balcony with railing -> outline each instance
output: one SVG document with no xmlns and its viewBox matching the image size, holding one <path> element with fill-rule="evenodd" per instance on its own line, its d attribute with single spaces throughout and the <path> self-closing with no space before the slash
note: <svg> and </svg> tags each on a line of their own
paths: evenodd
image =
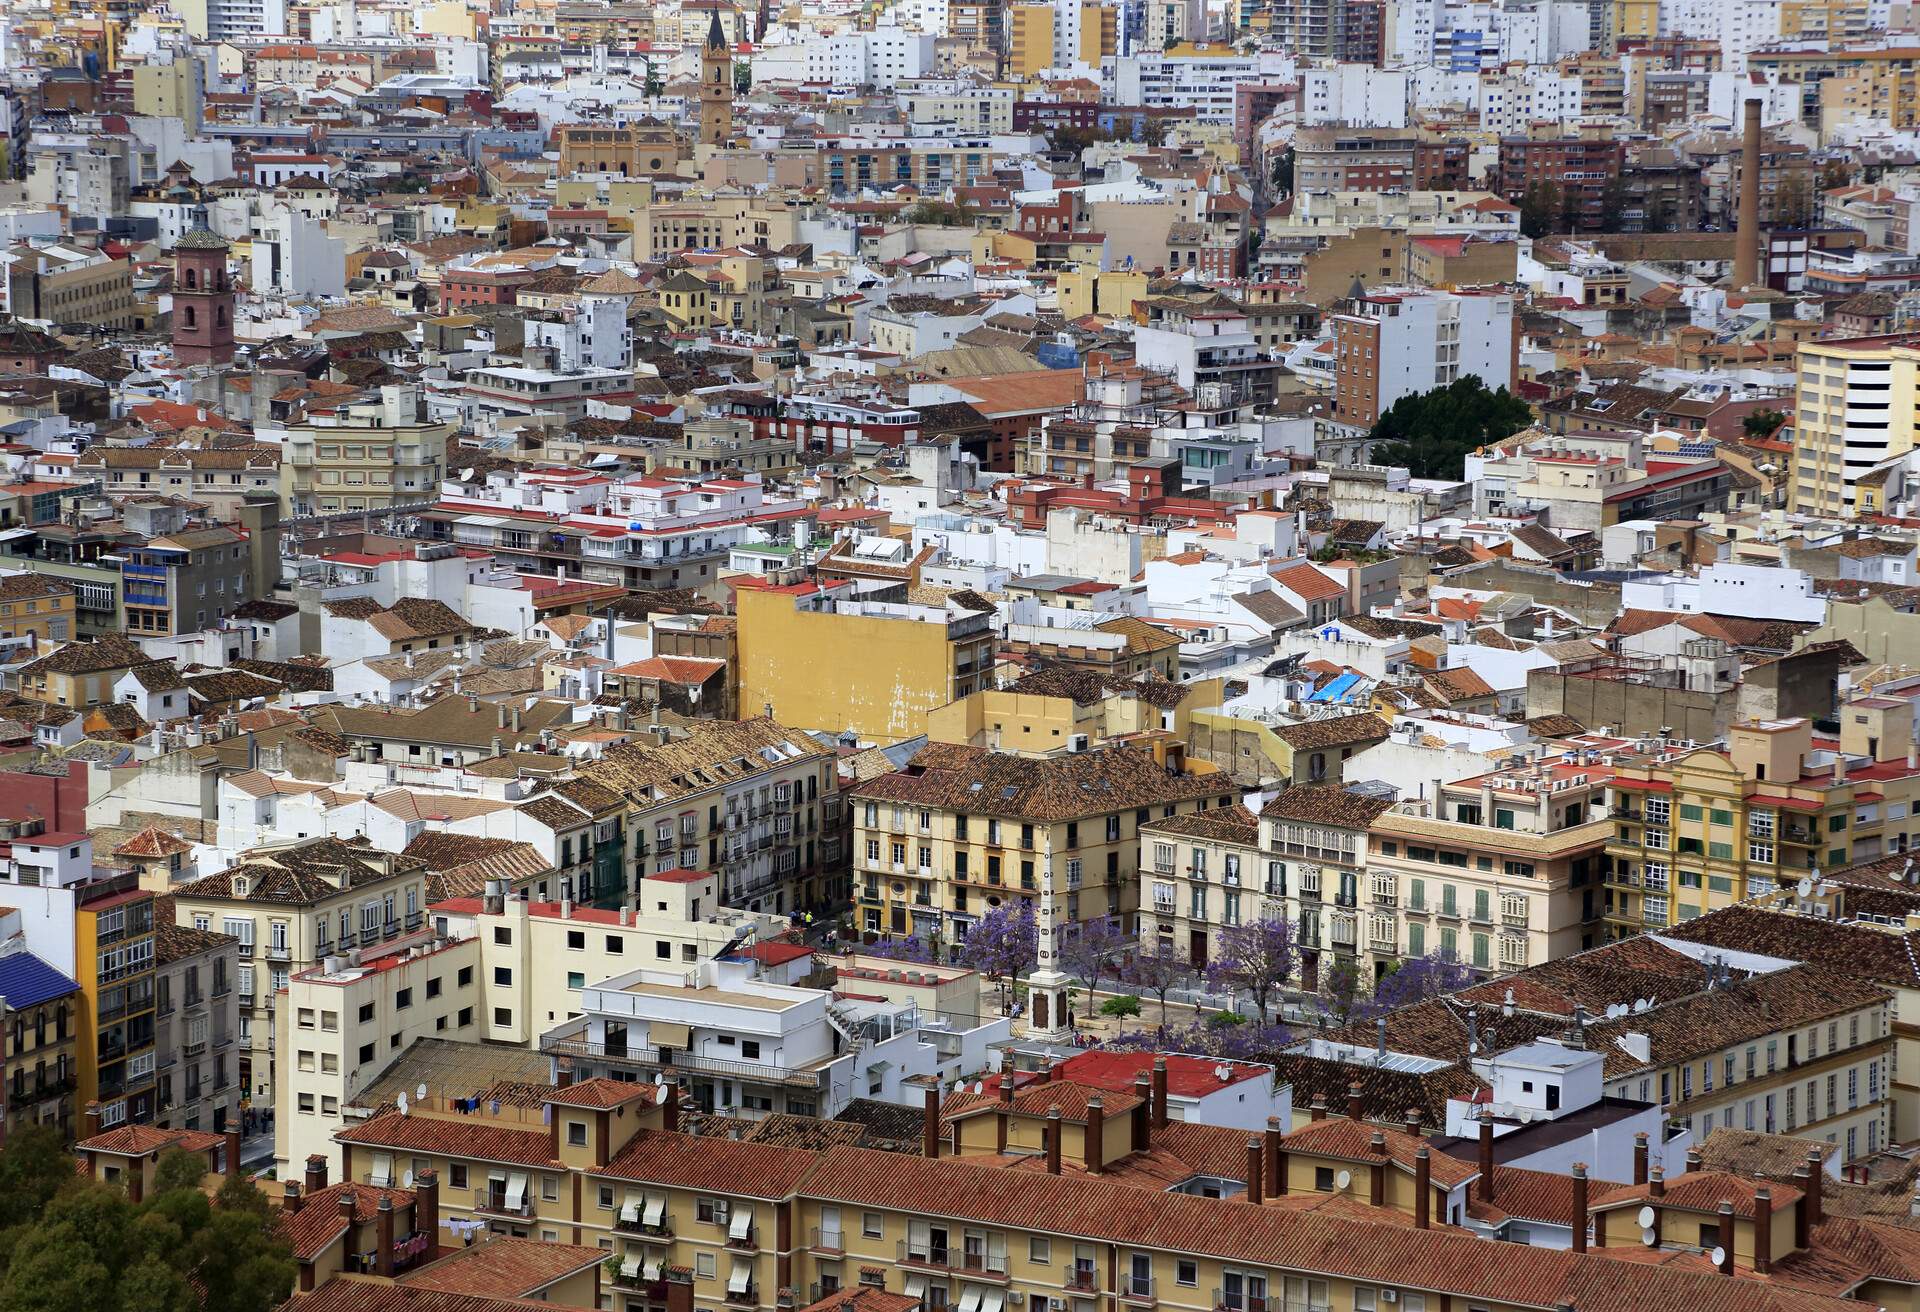
<svg viewBox="0 0 1920 1312">
<path fill-rule="evenodd" d="M 625 1203 L 616 1216 L 614 1228 L 621 1233 L 639 1237 L 643 1240 L 672 1241 L 675 1233 L 663 1199 L 643 1201 L 638 1200 Z"/>
<path fill-rule="evenodd" d="M 514 1218 L 527 1218 L 533 1216 L 533 1208 L 528 1189 L 521 1190 L 517 1198 L 513 1197 L 506 1184 L 502 1183 L 493 1187 L 482 1187 L 475 1190 L 472 1210 L 477 1213 Z"/>
<path fill-rule="evenodd" d="M 1301 1301 L 1294 1305 L 1284 1305 L 1280 1299 L 1215 1288 L 1213 1302 L 1214 1312 L 1328 1312 L 1320 1306 Z"/>
<path fill-rule="evenodd" d="M 1099 1292 L 1099 1278 L 1097 1266 L 1089 1262 L 1073 1262 L 1062 1267 L 1062 1288 L 1070 1292 L 1084 1294 L 1095 1294 Z"/>
<path fill-rule="evenodd" d="M 844 1255 L 844 1232 L 838 1228 L 826 1229 L 815 1227 L 810 1230 L 809 1247 L 813 1253 L 832 1257 Z"/>
<path fill-rule="evenodd" d="M 1122 1303 L 1143 1307 L 1151 1307 L 1157 1303 L 1157 1280 L 1150 1275 L 1123 1273 L 1120 1279 L 1119 1298 Z"/>
<path fill-rule="evenodd" d="M 1006 1257 L 972 1248 L 957 1248 L 952 1246 L 920 1245 L 910 1241 L 901 1241 L 897 1247 L 897 1260 L 899 1265 L 916 1269 L 960 1273 L 973 1280 L 1006 1283 L 1010 1278 Z"/>
</svg>

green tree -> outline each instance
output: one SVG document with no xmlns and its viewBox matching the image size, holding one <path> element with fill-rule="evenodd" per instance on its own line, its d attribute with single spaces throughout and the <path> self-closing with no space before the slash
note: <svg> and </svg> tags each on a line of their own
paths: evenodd
<svg viewBox="0 0 1920 1312">
<path fill-rule="evenodd" d="M 1558 184 L 1545 180 L 1538 180 L 1527 186 L 1519 203 L 1521 214 L 1520 224 L 1523 235 L 1536 238 L 1561 229 L 1565 226 L 1565 196 Z"/>
<path fill-rule="evenodd" d="M 76 1177 L 68 1164 L 64 1181 L 53 1185 L 44 1172 L 44 1145 L 23 1134 L 0 1149 L 0 1180 L 21 1182 L 19 1193 L 5 1189 L 0 1214 L 14 1219 L 1 1249 L 0 1310 L 21 1312 L 270 1312 L 288 1297 L 298 1272 L 266 1198 L 242 1175 L 230 1175 L 213 1199 L 201 1191 L 205 1159 L 182 1152 L 169 1152 L 156 1167 L 154 1194 L 137 1206 L 117 1187 Z"/>
<path fill-rule="evenodd" d="M 1290 146 L 1274 158 L 1271 178 L 1271 183 L 1276 190 L 1283 194 L 1291 194 L 1294 184 L 1296 155 L 1294 149 Z"/>
<path fill-rule="evenodd" d="M 745 96 L 751 91 L 753 83 L 752 66 L 744 60 L 734 65 L 734 81 L 736 93 L 741 96 Z"/>
<path fill-rule="evenodd" d="M 1532 423 L 1532 412 L 1526 403 L 1503 388 L 1490 391 L 1478 377 L 1470 374 L 1445 387 L 1397 399 L 1370 431 L 1373 462 L 1407 467 L 1415 477 L 1459 480 L 1463 476 L 1465 457 L 1475 449 L 1519 431 Z"/>
<path fill-rule="evenodd" d="M 1781 411 L 1770 409 L 1761 409 L 1743 417 L 1742 428 L 1745 436 L 1758 439 L 1768 438 L 1787 421 L 1788 416 Z"/>
<path fill-rule="evenodd" d="M 1050 151 L 1080 155 L 1101 138 L 1096 130 L 1065 125 L 1050 128 L 1046 134 Z"/>
<path fill-rule="evenodd" d="M 645 69 L 643 90 L 646 97 L 653 98 L 663 95 L 664 85 L 651 60 L 644 60 L 643 64 Z"/>
<path fill-rule="evenodd" d="M 905 222 L 918 225 L 952 227 L 971 227 L 975 221 L 975 212 L 966 205 L 946 202 L 935 198 L 924 198 L 902 212 L 901 217 Z"/>
<path fill-rule="evenodd" d="M 1118 995 L 1107 999 L 1099 1006 L 1100 1014 L 1112 1017 L 1138 1017 L 1141 1013 L 1141 999 L 1134 995 Z"/>
</svg>

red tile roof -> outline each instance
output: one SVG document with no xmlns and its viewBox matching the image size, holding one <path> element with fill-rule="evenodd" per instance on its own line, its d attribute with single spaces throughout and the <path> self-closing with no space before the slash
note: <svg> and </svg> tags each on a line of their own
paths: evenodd
<svg viewBox="0 0 1920 1312">
<path fill-rule="evenodd" d="M 481 1116 L 450 1120 L 435 1117 L 402 1115 L 396 1112 L 376 1117 L 341 1130 L 334 1136 L 339 1142 L 398 1151 L 409 1151 L 543 1168 L 562 1169 L 551 1153 L 551 1136 L 546 1130 L 520 1129 L 493 1123 Z"/>
</svg>

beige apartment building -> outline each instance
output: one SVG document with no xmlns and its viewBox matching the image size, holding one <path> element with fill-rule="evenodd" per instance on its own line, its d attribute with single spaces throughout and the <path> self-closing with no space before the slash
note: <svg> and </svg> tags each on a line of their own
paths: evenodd
<svg viewBox="0 0 1920 1312">
<path fill-rule="evenodd" d="M 626 799 L 627 863 L 635 877 L 681 870 L 713 871 L 719 878 L 718 895 L 728 906 L 783 915 L 844 898 L 847 878 L 840 866 L 847 834 L 834 755 L 807 736 L 766 717 L 739 721 L 691 721 L 683 734 L 663 742 L 616 747 L 579 772 L 584 779 Z"/>
<path fill-rule="evenodd" d="M 1376 957 L 1446 955 L 1478 971 L 1512 972 L 1597 945 L 1603 851 L 1612 830 L 1605 817 L 1606 769 L 1550 760 L 1439 786 L 1437 809 L 1431 801 L 1404 803 L 1381 814 L 1371 826 L 1365 904 L 1367 950 Z"/>
<path fill-rule="evenodd" d="M 435 499 L 445 467 L 447 442 L 455 430 L 454 424 L 425 422 L 417 385 L 386 385 L 375 396 L 364 396 L 330 407 L 309 409 L 304 423 L 287 426 L 283 440 L 280 491 L 283 515 L 299 515 L 357 510 L 381 510 Z"/>
<path fill-rule="evenodd" d="M 88 324 L 115 329 L 133 327 L 138 316 L 132 289 L 130 264 L 98 252 L 68 248 L 18 246 L 10 252 L 14 260 L 7 272 L 11 312 L 21 318 L 47 319 L 59 324 Z M 124 202 L 117 212 L 125 212 Z"/>
<path fill-rule="evenodd" d="M 1802 718 L 1733 725 L 1725 751 L 1703 748 L 1676 753 L 1673 759 L 1620 767 L 1610 781 L 1615 829 L 1610 835 L 1606 913 L 1614 937 L 1677 925 L 1707 912 L 1791 888 L 1816 869 L 1832 870 L 1910 848 L 1913 805 L 1920 797 L 1920 767 L 1908 765 L 1908 746 L 1913 740 L 1913 703 L 1891 697 L 1865 697 L 1842 706 L 1840 753 L 1815 748 L 1812 723 Z"/>
<path fill-rule="evenodd" d="M 658 260 L 681 251 L 763 244 L 777 250 L 796 241 L 800 221 L 809 215 L 807 209 L 788 205 L 779 194 L 770 194 L 683 198 L 635 213 L 635 234 L 645 233 L 650 259 Z"/>
<path fill-rule="evenodd" d="M 1130 926 L 1137 908 L 1141 828 L 1151 822 L 1234 804 L 1238 791 L 1230 776 L 1206 766 L 1188 771 L 1178 746 L 1161 742 L 1152 747 L 1116 746 L 1046 758 L 1001 755 L 977 747 L 936 743 L 922 749 L 903 770 L 860 784 L 849 793 L 854 811 L 854 880 L 862 930 L 890 935 L 914 934 L 955 946 L 982 915 L 1009 903 L 1034 903 L 1050 878 L 1069 922 L 1119 915 Z"/>
<path fill-rule="evenodd" d="M 224 934 L 239 940 L 236 988 L 238 1011 L 238 1055 L 242 1086 L 255 1108 L 272 1105 L 276 1093 L 275 1000 L 294 975 L 332 956 L 375 947 L 422 928 L 426 895 L 425 863 L 376 849 L 366 842 L 321 838 L 252 850 L 231 868 L 178 886 L 173 890 L 176 923 Z"/>
</svg>

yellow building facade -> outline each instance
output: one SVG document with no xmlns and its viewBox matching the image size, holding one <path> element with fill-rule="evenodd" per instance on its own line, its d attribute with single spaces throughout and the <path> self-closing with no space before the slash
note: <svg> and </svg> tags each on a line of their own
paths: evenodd
<svg viewBox="0 0 1920 1312">
<path fill-rule="evenodd" d="M 1920 389 L 1920 349 L 1886 337 L 1807 341 L 1798 346 L 1793 466 L 1788 486 L 1790 510 L 1803 514 L 1841 515 L 1866 509 L 1863 497 L 1878 509 L 1879 490 L 1860 481 L 1872 465 L 1910 451 L 1914 444 L 1914 409 Z"/>
<path fill-rule="evenodd" d="M 1119 915 L 1130 928 L 1138 908 L 1141 825 L 1232 803 L 1238 790 L 1228 775 L 1203 766 L 1199 774 L 1180 769 L 1181 754 L 1119 746 L 1040 759 L 992 753 L 984 749 L 935 744 L 918 753 L 906 770 L 871 780 L 850 791 L 854 826 L 854 892 L 862 931 L 960 942 L 977 919 L 1005 905 L 1034 904 L 1050 879 L 1062 899 L 1061 912 L 1069 922 Z"/>
<path fill-rule="evenodd" d="M 797 588 L 739 588 L 736 597 L 741 707 L 770 706 L 784 724 L 833 730 L 850 729 L 861 736 L 889 742 L 925 733 L 928 713 L 984 687 L 991 674 L 995 641 L 989 613 L 958 608 L 832 600 L 810 584 Z M 885 671 L 885 677 L 867 677 L 867 671 Z"/>
</svg>

